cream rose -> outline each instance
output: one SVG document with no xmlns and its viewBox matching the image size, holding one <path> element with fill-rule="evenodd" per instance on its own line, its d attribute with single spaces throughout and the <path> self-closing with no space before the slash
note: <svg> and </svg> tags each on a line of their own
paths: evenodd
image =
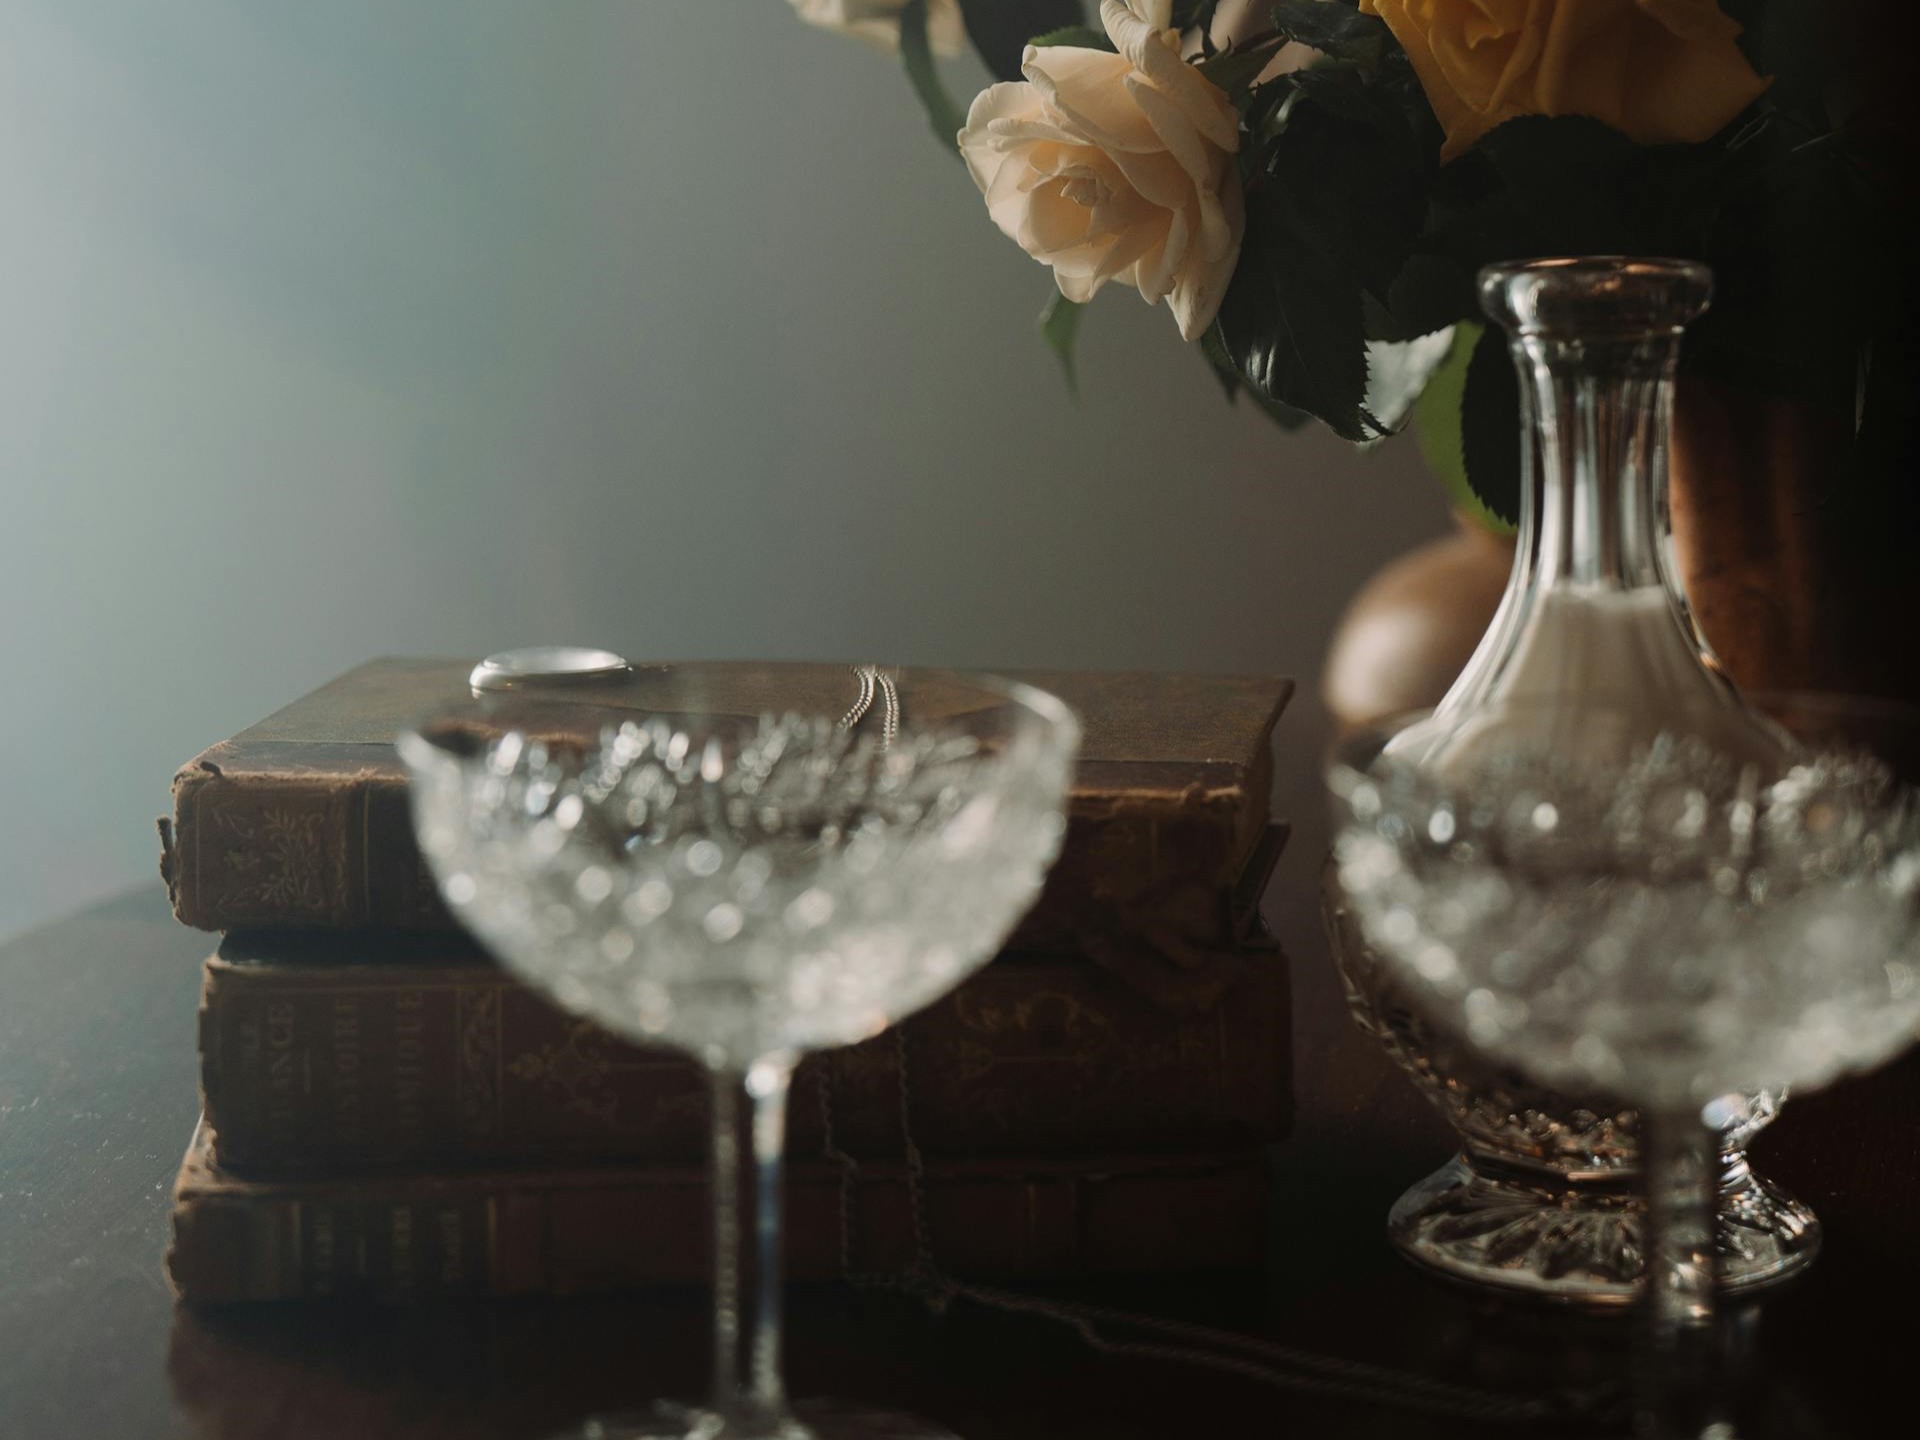
<svg viewBox="0 0 1920 1440">
<path fill-rule="evenodd" d="M 790 0 L 800 19 L 817 26 L 853 36 L 889 52 L 899 48 L 900 18 L 909 0 Z M 930 46 L 938 55 L 958 55 L 964 47 L 965 32 L 958 0 L 928 0 L 928 33 Z"/>
<path fill-rule="evenodd" d="M 1580 114 L 1595 117 L 1642 143 L 1701 142 L 1718 131 L 1765 90 L 1768 82 L 1757 74 L 1735 42 L 1741 28 L 1711 0 L 1361 0 L 1360 10 L 1382 17 L 1405 50 L 1447 135 L 1442 157 L 1450 160 L 1495 126 L 1518 116 Z"/>
<path fill-rule="evenodd" d="M 1244 228 L 1244 206 L 1235 153 L 1239 147 L 1238 115 L 1223 92 L 1180 56 L 1180 36 L 1171 27 L 1171 0 L 1102 0 L 1101 18 L 1119 53 L 1073 47 L 1026 48 L 1022 68 L 1025 81 L 996 84 L 976 97 L 958 143 L 995 223 L 1033 257 L 1051 266 L 1060 292 L 1083 303 L 1112 279 L 1133 285 L 1151 305 L 1166 300 L 1185 340 L 1199 338 L 1215 317 L 1235 267 Z"/>
</svg>

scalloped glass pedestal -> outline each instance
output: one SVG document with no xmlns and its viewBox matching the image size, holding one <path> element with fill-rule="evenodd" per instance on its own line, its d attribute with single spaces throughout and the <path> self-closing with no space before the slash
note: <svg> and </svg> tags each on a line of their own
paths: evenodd
<svg viewBox="0 0 1920 1440">
<path fill-rule="evenodd" d="M 1329 863 L 1324 903 L 1334 957 L 1355 1021 L 1381 1044 L 1459 1134 L 1462 1147 L 1452 1160 L 1409 1188 L 1388 1212 L 1388 1239 L 1410 1261 L 1447 1279 L 1586 1308 L 1626 1307 L 1637 1297 L 1643 1272 L 1645 1207 L 1640 1179 L 1638 1114 L 1626 1107 L 1588 1107 L 1487 1063 L 1422 1018 L 1363 943 L 1339 899 Z M 1749 1291 L 1788 1279 L 1812 1264 L 1822 1240 L 1819 1221 L 1808 1206 L 1752 1169 L 1744 1149 L 1777 1112 L 1776 1098 L 1762 1093 L 1739 1103 L 1735 1121 L 1722 1132 L 1718 1238 L 1723 1290 Z"/>
<path fill-rule="evenodd" d="M 1720 1142 L 1757 1118 L 1736 1097 L 1792 1084 L 1812 1089 L 1883 1063 L 1920 1038 L 1920 795 L 1850 721 L 1829 741 L 1803 732 L 1789 704 L 1770 744 L 1716 712 L 1650 715 L 1644 706 L 1564 708 L 1519 702 L 1484 711 L 1437 742 L 1421 726 L 1356 734 L 1341 743 L 1327 769 L 1336 818 L 1336 879 L 1358 935 L 1434 1028 L 1428 1040 L 1460 1036 L 1479 1054 L 1565 1093 L 1616 1095 L 1639 1109 L 1643 1336 L 1633 1366 L 1636 1435 L 1663 1440 L 1733 1440 L 1734 1381 L 1718 1316 L 1728 1231 Z M 1558 1242 L 1577 1257 L 1582 1237 L 1565 1228 Z M 1537 1258 L 1552 1226 L 1525 1237 Z M 1522 1116 L 1532 1094 L 1501 1101 Z"/>
</svg>

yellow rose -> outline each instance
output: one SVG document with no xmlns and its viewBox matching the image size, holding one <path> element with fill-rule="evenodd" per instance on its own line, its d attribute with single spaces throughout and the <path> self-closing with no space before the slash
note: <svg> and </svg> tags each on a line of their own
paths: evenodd
<svg viewBox="0 0 1920 1440">
<path fill-rule="evenodd" d="M 1166 299 L 1185 339 L 1200 337 L 1218 311 L 1237 259 L 1244 226 L 1244 205 L 1235 154 L 1239 146 L 1238 114 L 1223 92 L 1180 57 L 1180 36 L 1171 27 L 1169 0 L 1103 0 L 1101 18 L 1119 53 L 1074 47 L 1026 48 L 1022 81 L 996 84 L 976 97 L 958 142 L 995 223 L 1035 258 L 1051 266 L 1061 293 L 1084 303 L 1111 279 L 1134 286 L 1151 305 Z"/>
<path fill-rule="evenodd" d="M 1497 125 L 1518 116 L 1579 114 L 1595 117 L 1642 143 L 1701 142 L 1717 132 L 1767 88 L 1735 43 L 1741 28 L 1710 0 L 1360 0 L 1361 11 L 1381 16 L 1405 50 L 1447 135 L 1442 159 L 1452 159 Z"/>
<path fill-rule="evenodd" d="M 854 36 L 885 50 L 894 51 L 899 48 L 900 16 L 909 0 L 790 0 L 801 19 L 819 27 Z M 928 0 L 928 32 L 930 48 L 936 53 L 949 56 L 959 55 L 963 47 L 965 35 L 959 0 Z"/>
</svg>

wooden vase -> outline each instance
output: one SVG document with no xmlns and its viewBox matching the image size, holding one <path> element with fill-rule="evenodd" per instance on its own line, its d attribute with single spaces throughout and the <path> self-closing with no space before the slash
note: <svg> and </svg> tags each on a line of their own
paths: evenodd
<svg viewBox="0 0 1920 1440">
<path fill-rule="evenodd" d="M 1346 609 L 1333 635 L 1320 684 L 1330 714 L 1343 728 L 1364 726 L 1437 704 L 1474 651 L 1494 614 L 1513 566 L 1514 543 L 1461 518 L 1453 531 L 1392 561 L 1364 585 Z"/>
</svg>

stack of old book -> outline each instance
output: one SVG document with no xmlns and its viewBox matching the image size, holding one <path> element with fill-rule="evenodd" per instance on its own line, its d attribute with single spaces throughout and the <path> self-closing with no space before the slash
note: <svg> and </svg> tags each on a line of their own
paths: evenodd
<svg viewBox="0 0 1920 1440">
<path fill-rule="evenodd" d="M 414 845 L 395 736 L 402 726 L 465 693 L 467 663 L 386 659 L 361 666 L 195 759 L 177 775 L 162 864 L 179 920 L 224 935 L 205 965 L 199 1029 L 203 1112 L 177 1182 L 170 1277 L 185 1300 L 558 1293 L 705 1279 L 707 1086 L 693 1065 L 670 1052 L 634 1048 L 552 1007 L 462 936 L 441 906 Z M 1266 1151 L 1291 1114 L 1288 979 L 1256 906 L 1285 834 L 1269 820 L 1271 731 L 1292 687 L 1273 678 L 1050 673 L 1027 676 L 1073 705 L 1086 731 L 1063 856 L 1006 951 L 940 1002 L 870 1043 L 808 1059 L 794 1091 L 788 1196 L 790 1266 L 797 1279 L 892 1272 L 926 1256 L 956 1276 L 1006 1278 L 1260 1264 L 1266 1248 Z M 768 667 L 739 666 L 744 694 L 765 693 Z"/>
</svg>

